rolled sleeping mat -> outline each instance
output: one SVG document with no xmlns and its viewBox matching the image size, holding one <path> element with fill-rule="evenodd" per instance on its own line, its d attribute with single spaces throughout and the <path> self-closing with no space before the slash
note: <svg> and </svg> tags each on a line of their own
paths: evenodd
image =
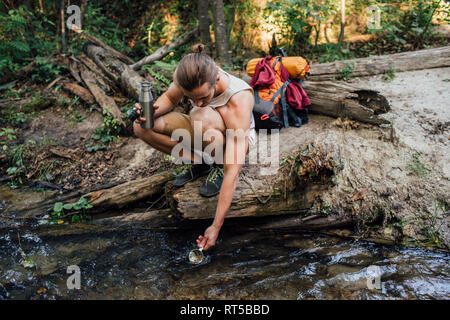
<svg viewBox="0 0 450 320">
<path fill-rule="evenodd" d="M 310 67 L 306 59 L 302 57 L 298 56 L 294 56 L 290 57 L 282 57 L 281 60 L 283 65 L 288 71 L 290 75 L 290 79 L 300 79 L 307 78 L 310 74 Z M 252 77 L 254 75 L 256 66 L 263 58 L 254 58 L 248 62 L 246 70 L 248 75 Z M 274 61 L 275 58 L 270 61 Z"/>
</svg>

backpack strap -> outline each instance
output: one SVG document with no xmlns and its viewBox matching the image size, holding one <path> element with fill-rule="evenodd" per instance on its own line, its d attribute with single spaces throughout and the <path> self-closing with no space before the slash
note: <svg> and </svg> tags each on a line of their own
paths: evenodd
<svg viewBox="0 0 450 320">
<path fill-rule="evenodd" d="M 283 113 L 283 124 L 285 128 L 287 128 L 289 127 L 288 114 L 288 108 L 290 108 L 287 104 L 286 102 L 285 95 L 287 85 L 292 81 L 289 78 L 283 85 L 280 89 L 281 91 L 282 89 L 281 98 L 281 102 Z"/>
<path fill-rule="evenodd" d="M 280 62 L 281 65 L 281 57 L 279 56 L 277 56 L 273 64 L 272 69 L 275 70 L 275 65 L 276 67 L 277 62 Z"/>
<path fill-rule="evenodd" d="M 259 92 L 257 88 L 254 88 L 254 90 L 255 104 L 261 103 L 260 102 Z"/>
</svg>

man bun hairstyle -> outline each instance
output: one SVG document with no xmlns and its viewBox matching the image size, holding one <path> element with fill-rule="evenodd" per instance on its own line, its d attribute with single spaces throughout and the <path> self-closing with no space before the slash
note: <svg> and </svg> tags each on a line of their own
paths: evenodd
<svg viewBox="0 0 450 320">
<path fill-rule="evenodd" d="M 192 53 L 203 53 L 205 48 L 205 47 L 202 43 L 198 43 L 194 45 L 191 48 Z"/>
<path fill-rule="evenodd" d="M 218 68 L 213 59 L 203 53 L 205 48 L 203 44 L 199 43 L 192 46 L 191 49 L 192 53 L 188 54 L 181 59 L 175 73 L 174 79 L 176 84 L 180 86 L 187 91 L 191 91 L 201 86 L 205 83 L 209 83 L 212 87 L 215 85 L 218 72 Z"/>
</svg>

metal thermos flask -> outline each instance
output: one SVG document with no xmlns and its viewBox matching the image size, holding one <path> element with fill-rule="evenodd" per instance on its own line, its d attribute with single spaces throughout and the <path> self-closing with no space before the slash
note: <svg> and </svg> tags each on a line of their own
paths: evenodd
<svg viewBox="0 0 450 320">
<path fill-rule="evenodd" d="M 141 127 L 145 129 L 152 129 L 154 125 L 154 118 L 153 97 L 151 91 L 151 87 L 150 82 L 146 82 L 141 82 L 141 86 L 139 98 L 139 103 L 142 107 L 143 109 L 143 113 L 142 117 L 143 117 L 147 118 L 145 122 L 141 123 Z"/>
</svg>

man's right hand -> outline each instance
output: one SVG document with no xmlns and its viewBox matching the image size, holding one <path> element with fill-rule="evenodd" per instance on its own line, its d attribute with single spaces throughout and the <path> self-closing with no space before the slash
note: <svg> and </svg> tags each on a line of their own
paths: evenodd
<svg viewBox="0 0 450 320">
<path fill-rule="evenodd" d="M 136 111 L 139 116 L 135 121 L 136 123 L 140 124 L 145 122 L 146 120 L 146 118 L 140 116 L 143 114 L 143 110 L 141 105 L 139 103 L 135 103 L 135 108 L 134 106 L 133 110 L 137 110 Z M 154 110 L 156 111 L 159 107 L 157 105 L 153 105 Z"/>
</svg>

